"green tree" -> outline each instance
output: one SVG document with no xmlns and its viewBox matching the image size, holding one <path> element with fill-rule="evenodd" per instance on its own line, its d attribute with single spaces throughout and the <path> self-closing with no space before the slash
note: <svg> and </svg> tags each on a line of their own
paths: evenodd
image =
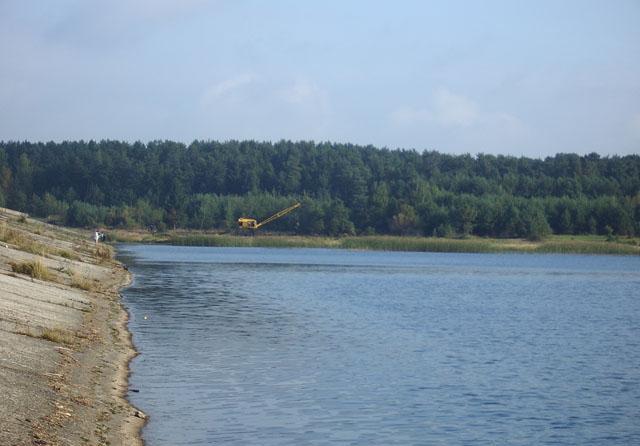
<svg viewBox="0 0 640 446">
<path fill-rule="evenodd" d="M 324 213 L 326 218 L 325 227 L 328 234 L 336 236 L 343 235 L 355 235 L 355 229 L 354 225 L 349 218 L 349 211 L 341 200 L 337 199 L 331 202 L 328 208 Z"/>
<path fill-rule="evenodd" d="M 525 230 L 523 235 L 529 240 L 534 241 L 540 240 L 547 236 L 551 233 L 551 229 L 547 221 L 542 205 L 537 202 L 529 204 L 526 209 L 526 214 L 524 219 L 525 225 Z"/>
<path fill-rule="evenodd" d="M 402 204 L 398 213 L 393 216 L 390 223 L 390 227 L 393 233 L 400 235 L 417 234 L 419 231 L 419 223 L 418 216 L 415 210 L 412 206 L 406 204 Z"/>
</svg>

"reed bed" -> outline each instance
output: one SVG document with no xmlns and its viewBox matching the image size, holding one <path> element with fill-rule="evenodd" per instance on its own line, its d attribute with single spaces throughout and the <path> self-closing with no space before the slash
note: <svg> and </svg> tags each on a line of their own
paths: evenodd
<svg viewBox="0 0 640 446">
<path fill-rule="evenodd" d="M 253 246 L 252 241 L 249 237 L 241 237 L 221 235 L 212 235 L 194 234 L 192 235 L 187 235 L 171 236 L 167 241 L 168 244 L 176 245 L 189 246 L 225 247 L 246 247 Z"/>
<path fill-rule="evenodd" d="M 329 248 L 363 250 L 430 252 L 503 253 L 513 252 L 522 253 L 564 253 L 589 254 L 640 255 L 640 244 L 638 239 L 621 239 L 617 241 L 607 241 L 601 236 L 551 236 L 543 240 L 534 242 L 522 239 L 501 239 L 476 237 L 460 238 L 419 237 L 401 236 L 360 236 L 338 237 L 304 236 L 258 234 L 254 236 L 241 236 L 226 234 L 176 232 L 170 232 L 136 241 L 144 243 L 163 243 L 175 245 L 221 247 L 262 247 L 285 248 Z"/>
<path fill-rule="evenodd" d="M 606 242 L 596 241 L 566 240 L 568 241 L 548 241 L 543 243 L 534 250 L 538 253 L 563 253 L 586 254 L 602 254 L 625 255 L 640 255 L 640 248 L 636 246 L 629 244 Z"/>
<path fill-rule="evenodd" d="M 314 237 L 292 236 L 257 236 L 253 238 L 253 246 L 263 247 L 286 248 L 341 248 L 341 240 L 339 239 L 326 237 Z"/>
<path fill-rule="evenodd" d="M 395 251 L 438 252 L 469 252 L 473 253 L 488 252 L 497 252 L 501 250 L 491 242 L 480 239 L 462 239 L 440 238 L 404 237 L 382 236 L 367 236 L 365 237 L 350 237 L 342 239 L 340 247 L 348 249 Z"/>
<path fill-rule="evenodd" d="M 330 248 L 390 251 L 491 253 L 512 252 L 543 253 L 611 254 L 622 255 L 640 255 L 640 247 L 630 243 L 616 243 L 599 240 L 582 240 L 554 239 L 532 242 L 523 240 L 470 238 L 464 239 L 425 237 L 369 236 L 335 238 L 321 237 L 285 236 L 258 236 L 252 237 L 240 236 L 196 234 L 198 235 L 186 235 L 169 238 L 169 243 L 177 245 L 231 247 Z"/>
</svg>

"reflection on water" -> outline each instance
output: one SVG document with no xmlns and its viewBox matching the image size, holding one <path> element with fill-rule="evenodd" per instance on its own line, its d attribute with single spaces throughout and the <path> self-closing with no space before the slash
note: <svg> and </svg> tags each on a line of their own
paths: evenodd
<svg viewBox="0 0 640 446">
<path fill-rule="evenodd" d="M 124 292 L 136 346 L 142 353 L 132 363 L 131 400 L 152 416 L 143 434 L 149 445 L 271 445 L 332 444 L 367 445 L 455 444 L 640 444 L 640 259 L 626 257 L 388 253 L 293 249 L 206 248 L 128 245 L 119 250 L 135 276 L 134 284 Z"/>
</svg>

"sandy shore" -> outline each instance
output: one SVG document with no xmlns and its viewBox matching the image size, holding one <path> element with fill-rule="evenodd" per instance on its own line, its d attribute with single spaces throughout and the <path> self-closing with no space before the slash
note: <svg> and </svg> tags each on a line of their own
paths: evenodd
<svg viewBox="0 0 640 446">
<path fill-rule="evenodd" d="M 27 218 L 15 212 L 0 208 L 0 396 L 0 445 L 141 445 L 140 432 L 145 416 L 127 402 L 128 363 L 136 355 L 127 328 L 127 314 L 121 303 L 119 289 L 131 281 L 129 273 L 113 259 L 110 248 L 102 244 L 99 251 L 90 239 L 91 233 L 52 226 Z"/>
</svg>

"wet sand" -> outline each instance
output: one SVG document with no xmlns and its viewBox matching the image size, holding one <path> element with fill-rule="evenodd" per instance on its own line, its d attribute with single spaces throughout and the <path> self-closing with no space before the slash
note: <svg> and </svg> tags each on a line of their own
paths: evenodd
<svg viewBox="0 0 640 446">
<path fill-rule="evenodd" d="M 136 355 L 127 328 L 127 313 L 121 303 L 119 289 L 129 283 L 130 275 L 120 264 L 112 259 L 105 244 L 98 253 L 89 232 L 57 227 L 27 218 L 16 212 L 0 208 L 0 396 L 0 444 L 5 445 L 137 445 L 142 444 L 140 432 L 146 417 L 126 400 L 129 361 Z M 31 273 L 23 266 L 37 264 L 44 274 Z"/>
</svg>

